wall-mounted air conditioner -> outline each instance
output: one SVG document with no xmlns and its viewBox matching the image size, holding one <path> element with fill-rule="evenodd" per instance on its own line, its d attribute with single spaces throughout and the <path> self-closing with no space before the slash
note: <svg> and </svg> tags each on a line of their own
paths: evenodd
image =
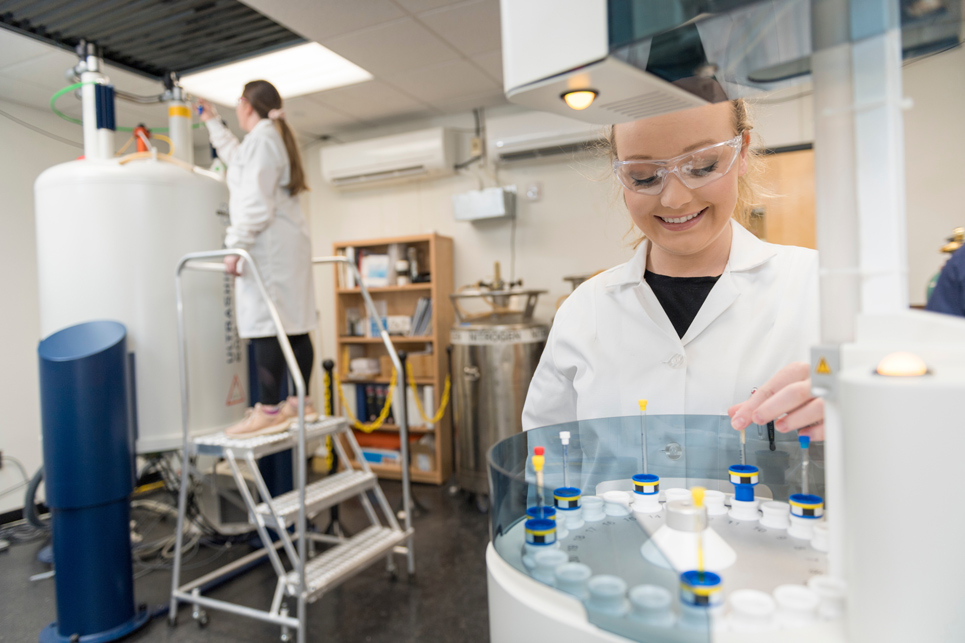
<svg viewBox="0 0 965 643">
<path fill-rule="evenodd" d="M 588 123 L 546 112 L 529 111 L 521 113 L 487 119 L 487 149 L 489 157 L 498 163 L 553 157 L 578 152 L 602 139 L 604 134 L 603 126 Z"/>
<path fill-rule="evenodd" d="M 446 128 L 433 128 L 408 133 L 325 147 L 321 149 L 321 162 L 323 178 L 337 187 L 344 188 L 365 188 L 400 182 L 440 177 L 455 174 L 454 169 L 457 139 L 454 131 Z"/>
</svg>

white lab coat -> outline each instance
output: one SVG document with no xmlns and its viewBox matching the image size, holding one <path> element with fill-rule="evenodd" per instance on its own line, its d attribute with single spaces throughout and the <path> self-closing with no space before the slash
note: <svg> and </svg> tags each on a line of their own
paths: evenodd
<svg viewBox="0 0 965 643">
<path fill-rule="evenodd" d="M 290 335 L 304 334 L 317 328 L 309 232 L 297 195 L 293 198 L 285 187 L 290 181 L 290 164 L 282 138 L 270 120 L 262 118 L 241 142 L 215 117 L 206 122 L 212 143 L 218 155 L 227 165 L 227 183 L 230 193 L 229 208 L 230 222 L 225 241 L 226 247 L 247 249 L 260 271 L 268 292 L 277 309 L 286 333 Z M 236 280 L 238 326 L 240 337 L 247 338 L 274 336 L 276 332 L 267 307 L 251 274 L 242 267 L 242 276 Z"/>
<path fill-rule="evenodd" d="M 809 360 L 809 348 L 819 340 L 818 269 L 817 251 L 765 243 L 732 220 L 733 236 L 728 263 L 683 338 L 679 337 L 649 285 L 644 280 L 648 242 L 643 242 L 631 260 L 582 283 L 560 308 L 527 395 L 522 417 L 524 430 L 578 420 L 639 415 L 639 399 L 648 399 L 647 414 L 684 414 L 723 415 L 731 405 L 746 399 L 754 388 L 763 384 L 788 362 Z"/>
</svg>

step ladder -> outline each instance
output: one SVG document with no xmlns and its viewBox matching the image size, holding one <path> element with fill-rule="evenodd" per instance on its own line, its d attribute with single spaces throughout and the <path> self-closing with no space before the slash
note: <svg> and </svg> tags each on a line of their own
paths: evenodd
<svg viewBox="0 0 965 643">
<path fill-rule="evenodd" d="M 305 384 L 275 308 L 268 295 L 256 265 L 245 250 L 231 249 L 189 254 L 180 260 L 176 275 L 183 437 L 183 455 L 169 621 L 175 626 L 179 602 L 193 605 L 192 616 L 202 626 L 208 621 L 205 607 L 280 625 L 282 641 L 290 641 L 294 629 L 298 643 L 306 643 L 306 604 L 315 601 L 329 590 L 383 558 L 391 575 L 397 574 L 393 554 L 406 555 L 408 574 L 415 573 L 410 507 L 409 468 L 403 465 L 403 524 L 401 526 L 360 449 L 346 417 L 323 417 L 307 424 L 304 420 Z M 190 438 L 187 425 L 188 412 L 187 359 L 184 333 L 181 273 L 185 270 L 223 272 L 223 257 L 236 256 L 244 258 L 269 309 L 298 398 L 298 416 L 284 432 L 246 438 L 229 436 L 222 432 Z M 191 462 L 201 454 L 225 459 L 262 542 L 270 544 L 187 584 L 180 585 L 181 557 Z M 264 611 L 202 595 L 203 587 L 267 556 L 278 578 L 270 607 Z M 349 538 L 306 531 L 308 522 L 321 512 L 350 498 L 358 498 L 371 525 Z M 272 498 L 257 465 L 258 458 L 295 448 L 297 479 L 294 490 Z M 307 485 L 306 460 L 309 447 L 329 437 L 342 463 L 357 462 L 360 469 L 349 468 Z M 313 258 L 313 264 L 345 263 L 354 271 L 370 315 L 379 316 L 355 266 L 343 257 Z M 400 425 L 402 463 L 408 463 L 408 429 L 404 407 Z M 385 329 L 381 337 L 398 372 L 403 372 L 399 358 Z M 313 558 L 308 557 L 309 543 L 320 542 L 331 546 Z M 293 616 L 284 599 L 293 597 L 298 605 Z M 243 468 L 254 485 L 254 492 L 250 489 Z"/>
</svg>

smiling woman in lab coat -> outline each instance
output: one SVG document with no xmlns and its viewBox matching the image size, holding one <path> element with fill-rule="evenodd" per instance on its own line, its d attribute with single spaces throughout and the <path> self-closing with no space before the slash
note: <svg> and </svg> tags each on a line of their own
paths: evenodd
<svg viewBox="0 0 965 643">
<path fill-rule="evenodd" d="M 236 112 L 240 126 L 247 134 L 241 143 L 223 123 L 209 103 L 200 100 L 201 115 L 219 158 L 227 164 L 227 184 L 230 192 L 229 209 L 230 221 L 225 240 L 226 247 L 246 249 L 258 267 L 270 297 L 277 309 L 307 387 L 312 370 L 313 348 L 308 333 L 317 326 L 312 275 L 311 249 L 307 223 L 300 207 L 299 196 L 307 187 L 297 143 L 285 120 L 281 97 L 274 86 L 265 80 L 248 82 L 237 103 Z M 259 401 L 240 424 L 228 429 L 227 433 L 251 435 L 283 430 L 297 413 L 297 403 L 291 397 L 282 404 L 280 390 L 285 364 L 269 311 L 251 275 L 246 272 L 238 257 L 225 257 L 226 272 L 237 277 L 237 311 L 239 334 L 254 344 L 259 386 Z"/>
<path fill-rule="evenodd" d="M 810 394 L 808 351 L 819 339 L 817 252 L 812 250 L 761 242 L 738 222 L 753 204 L 754 154 L 749 150 L 751 127 L 744 102 L 738 99 L 612 127 L 610 153 L 632 221 L 644 237 L 631 260 L 583 283 L 561 306 L 528 392 L 523 414 L 524 429 L 586 419 L 639 414 L 638 399 L 647 399 L 649 414 L 729 414 L 736 429 L 777 419 L 778 431 L 798 430 L 820 440 L 823 436 L 823 402 Z"/>
</svg>

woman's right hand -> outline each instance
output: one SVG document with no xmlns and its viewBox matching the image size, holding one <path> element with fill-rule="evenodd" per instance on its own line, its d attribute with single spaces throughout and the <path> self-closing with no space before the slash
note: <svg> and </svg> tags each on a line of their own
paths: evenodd
<svg viewBox="0 0 965 643">
<path fill-rule="evenodd" d="M 196 103 L 196 107 L 200 108 L 200 112 L 199 117 L 201 121 L 205 122 L 218 116 L 218 113 L 216 109 L 213 105 L 204 99 L 199 98 Z"/>
<path fill-rule="evenodd" d="M 241 273 L 239 264 L 241 257 L 234 255 L 224 256 L 225 272 L 229 275 L 241 277 Z"/>
</svg>

